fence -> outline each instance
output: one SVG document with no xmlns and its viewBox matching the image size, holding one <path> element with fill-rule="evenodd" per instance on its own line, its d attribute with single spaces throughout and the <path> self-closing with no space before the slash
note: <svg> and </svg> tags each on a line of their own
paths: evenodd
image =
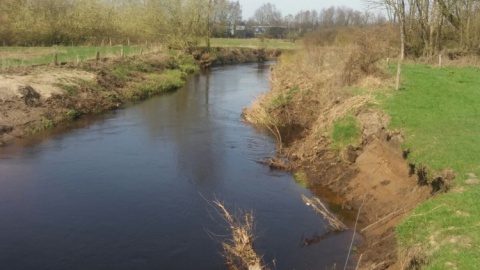
<svg viewBox="0 0 480 270">
<path fill-rule="evenodd" d="M 53 64 L 57 65 L 67 63 L 79 63 L 87 60 L 105 58 L 123 57 L 128 56 L 139 55 L 145 53 L 151 53 L 160 51 L 164 48 L 162 44 L 150 43 L 146 42 L 146 44 L 129 46 L 118 45 L 114 46 L 62 46 L 40 47 L 0 47 L 0 69 L 12 68 L 26 66 L 33 66 L 38 65 Z"/>
</svg>

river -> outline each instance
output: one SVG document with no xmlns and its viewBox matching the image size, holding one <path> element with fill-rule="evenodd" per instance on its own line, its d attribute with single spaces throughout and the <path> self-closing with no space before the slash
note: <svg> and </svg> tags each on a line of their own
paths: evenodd
<svg viewBox="0 0 480 270">
<path fill-rule="evenodd" d="M 220 67 L 191 77 L 185 87 L 175 92 L 152 98 L 146 101 L 95 117 L 88 117 L 62 127 L 21 140 L 0 149 L 0 269 L 225 269 L 221 243 L 228 235 L 227 226 L 211 204 L 214 199 L 221 200 L 232 213 L 239 209 L 253 210 L 256 223 L 255 249 L 264 256 L 265 262 L 275 269 L 330 269 L 335 264 L 343 270 L 353 231 L 328 236 L 312 246 L 301 245 L 305 240 L 325 234 L 323 219 L 301 201 L 301 194 L 311 196 L 310 191 L 295 183 L 290 174 L 270 169 L 257 161 L 274 155 L 275 141 L 267 135 L 242 122 L 240 115 L 243 107 L 248 106 L 258 95 L 268 90 L 269 65 L 252 64 Z"/>
</svg>

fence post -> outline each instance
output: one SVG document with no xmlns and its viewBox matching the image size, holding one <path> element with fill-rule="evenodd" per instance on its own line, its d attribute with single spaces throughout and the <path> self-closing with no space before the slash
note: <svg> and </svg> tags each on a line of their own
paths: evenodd
<svg viewBox="0 0 480 270">
<path fill-rule="evenodd" d="M 58 65 L 58 53 L 56 50 L 54 53 L 53 59 L 53 63 L 54 65 Z"/>
<path fill-rule="evenodd" d="M 440 53 L 439 58 L 439 63 L 438 64 L 440 69 L 442 66 L 442 56 Z"/>
<path fill-rule="evenodd" d="M 112 47 L 112 40 L 113 39 L 109 38 L 109 46 Z"/>
<path fill-rule="evenodd" d="M 130 39 L 128 37 L 127 42 L 127 46 L 130 47 Z"/>
<path fill-rule="evenodd" d="M 97 49 L 96 54 L 96 58 L 95 56 L 96 61 L 100 60 L 100 53 Z"/>
</svg>

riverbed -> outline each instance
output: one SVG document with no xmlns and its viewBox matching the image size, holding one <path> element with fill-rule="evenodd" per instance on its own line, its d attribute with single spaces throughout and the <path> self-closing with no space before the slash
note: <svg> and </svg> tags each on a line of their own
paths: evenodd
<svg viewBox="0 0 480 270">
<path fill-rule="evenodd" d="M 88 117 L 53 130 L 20 140 L 0 149 L 0 268 L 5 269 L 224 269 L 221 242 L 228 239 L 228 227 L 211 203 L 215 198 L 224 203 L 229 211 L 253 210 L 256 224 L 255 248 L 273 269 L 331 269 L 334 264 L 343 269 L 353 231 L 330 235 L 311 245 L 303 244 L 310 239 L 320 239 L 327 231 L 322 217 L 302 202 L 301 195 L 312 196 L 311 192 L 295 182 L 291 174 L 271 169 L 258 161 L 275 155 L 275 140 L 245 123 L 241 119 L 242 108 L 249 105 L 258 95 L 268 90 L 269 63 L 218 67 L 190 77 L 185 87 L 173 93 L 162 95 L 134 105 L 95 117 Z"/>
</svg>

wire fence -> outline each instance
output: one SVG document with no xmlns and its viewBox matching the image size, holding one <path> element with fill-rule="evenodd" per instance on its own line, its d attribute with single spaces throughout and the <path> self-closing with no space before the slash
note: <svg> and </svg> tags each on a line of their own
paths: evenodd
<svg viewBox="0 0 480 270">
<path fill-rule="evenodd" d="M 147 42 L 141 45 L 126 45 L 74 46 L 63 46 L 35 47 L 12 47 L 6 46 L 0 47 L 0 69 L 4 69 L 29 66 L 52 64 L 79 63 L 89 60 L 103 58 L 110 58 L 140 55 L 144 53 L 150 53 L 163 50 L 163 45 L 155 43 L 149 44 Z"/>
</svg>

